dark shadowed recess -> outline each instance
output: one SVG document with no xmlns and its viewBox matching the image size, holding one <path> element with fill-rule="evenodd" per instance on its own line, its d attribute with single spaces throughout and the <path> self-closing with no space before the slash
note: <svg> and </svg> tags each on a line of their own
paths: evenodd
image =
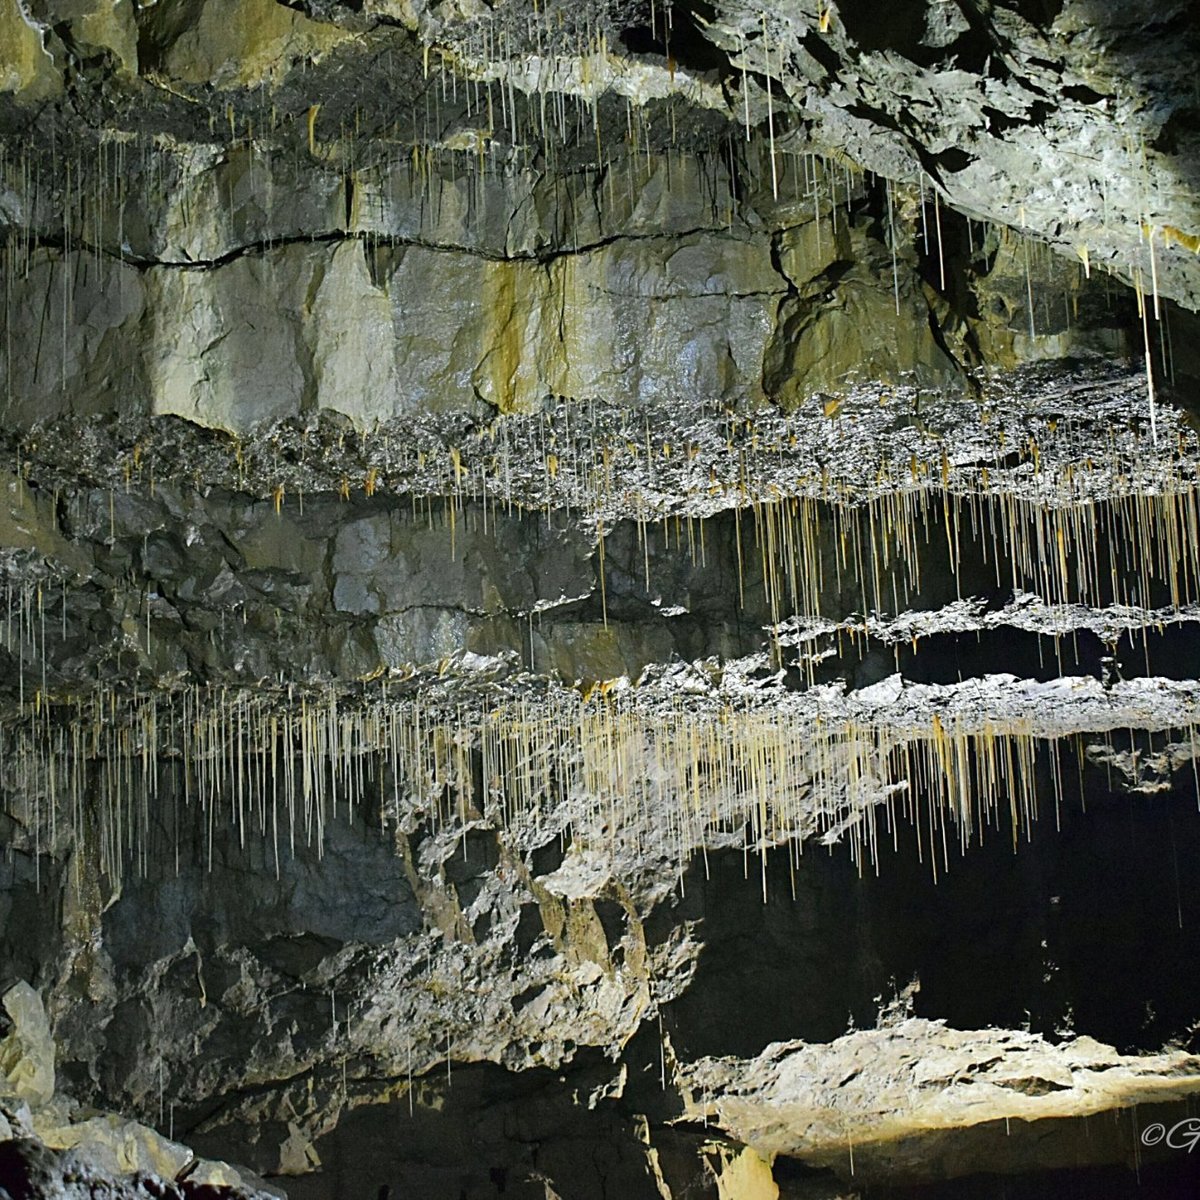
<svg viewBox="0 0 1200 1200">
<path fill-rule="evenodd" d="M 646 1168 L 645 1151 L 626 1115 L 610 1103 L 588 1108 L 588 1093 L 611 1077 L 612 1066 L 585 1058 L 570 1070 L 570 1077 L 539 1068 L 514 1074 L 492 1065 L 453 1066 L 450 1076 L 418 1081 L 418 1095 L 411 1111 L 405 1098 L 395 1103 L 365 1105 L 344 1115 L 335 1130 L 316 1144 L 324 1167 L 319 1174 L 283 1180 L 291 1200 L 404 1200 L 411 1198 L 546 1200 L 550 1180 L 560 1195 L 582 1198 L 625 1197 L 650 1200 L 657 1194 Z"/>
<path fill-rule="evenodd" d="M 1039 766 L 1040 819 L 1019 833 L 1015 850 L 1009 816 L 1003 812 L 962 851 L 951 828 L 946 852 L 922 815 L 920 827 L 900 820 L 893 839 L 881 828 L 879 861 L 858 871 L 849 846 L 809 847 L 793 867 L 785 850 L 769 851 L 765 864 L 767 900 L 763 903 L 763 861 L 756 855 L 722 850 L 692 864 L 686 876 L 684 898 L 650 926 L 657 934 L 681 919 L 699 920 L 703 946 L 695 979 L 685 994 L 668 1007 L 664 1026 L 681 1056 L 758 1054 L 772 1040 L 829 1041 L 848 1031 L 873 1025 L 882 1006 L 913 980 L 920 982 L 912 1003 L 915 1016 L 945 1019 L 955 1029 L 1028 1028 L 1053 1040 L 1087 1034 L 1126 1052 L 1156 1051 L 1172 1040 L 1195 1050 L 1200 1010 L 1200 893 L 1192 866 L 1200 856 L 1200 813 L 1191 772 L 1176 774 L 1174 788 L 1151 795 L 1122 793 L 1097 766 L 1080 766 L 1073 747 L 1059 749 L 1064 798 L 1055 815 L 1049 752 L 1043 752 Z"/>
<path fill-rule="evenodd" d="M 976 1125 L 940 1130 L 924 1130 L 892 1142 L 860 1147 L 852 1170 L 849 1159 L 818 1168 L 797 1159 L 777 1158 L 773 1169 L 782 1200 L 827 1200 L 850 1193 L 862 1200 L 1193 1200 L 1200 1192 L 1200 1155 L 1188 1152 L 1189 1138 L 1200 1130 L 1195 1099 L 1110 1110 L 1083 1117 L 1019 1121 L 990 1120 Z M 831 1175 L 840 1180 L 840 1187 L 830 1183 Z"/>
<path fill-rule="evenodd" d="M 595 1066 L 573 1068 L 566 1076 L 540 1070 L 517 1077 L 492 1066 L 457 1067 L 451 1085 L 427 1083 L 411 1113 L 406 1101 L 366 1106 L 345 1115 L 336 1129 L 317 1143 L 323 1165 L 318 1174 L 282 1179 L 292 1200 L 390 1200 L 419 1196 L 424 1200 L 542 1200 L 553 1194 L 564 1200 L 659 1200 L 662 1194 L 648 1164 L 634 1097 L 586 1104 L 587 1087 L 600 1079 Z M 847 1165 L 821 1168 L 781 1156 L 772 1165 L 781 1200 L 827 1200 L 852 1195 L 864 1200 L 1195 1200 L 1200 1159 L 1180 1149 L 1141 1146 L 1140 1135 L 1157 1122 L 1168 1129 L 1191 1119 L 1195 1105 L 1175 1103 L 1032 1123 L 995 1121 L 972 1127 L 914 1135 L 885 1149 L 898 1157 L 894 1173 L 881 1160 L 851 1173 Z M 704 1168 L 703 1147 L 712 1142 L 713 1131 L 686 1124 L 666 1125 L 651 1115 L 647 1132 L 665 1182 L 674 1196 L 717 1197 L 712 1177 Z M 995 1167 L 987 1174 L 972 1171 L 981 1162 Z"/>
<path fill-rule="evenodd" d="M 861 49 L 869 51 L 891 50 L 911 58 L 920 54 L 926 22 L 926 0 L 863 0 L 859 3 L 839 6 L 838 16 L 849 34 Z"/>
<path fill-rule="evenodd" d="M 20 979 L 40 986 L 47 982 L 48 967 L 61 946 L 61 894 L 64 865 L 47 853 L 40 855 L 12 848 L 14 824 L 8 814 L 0 814 L 0 910 L 0 995 Z"/>
<path fill-rule="evenodd" d="M 935 1183 L 902 1186 L 868 1185 L 862 1192 L 862 1200 L 1195 1200 L 1200 1194 L 1200 1156 L 1180 1149 L 1171 1160 L 1132 1167 L 1113 1165 L 1025 1172 L 1009 1175 L 981 1173 Z M 781 1181 L 781 1197 L 788 1196 L 787 1183 Z"/>
<path fill-rule="evenodd" d="M 328 822 L 319 841 L 298 828 L 293 853 L 284 819 L 277 872 L 270 841 L 252 833 L 241 846 L 237 832 L 221 821 L 208 828 L 198 806 L 185 807 L 177 794 L 164 788 L 165 803 L 148 833 L 146 862 L 128 861 L 122 885 L 102 913 L 102 936 L 117 987 L 128 989 L 108 1027 L 103 1052 L 94 1057 L 72 1057 L 69 1047 L 90 1045 L 85 1034 L 96 1018 L 89 1003 L 76 1004 L 63 1016 L 59 1031 L 64 1046 L 57 1065 L 60 1085 L 79 1096 L 93 1095 L 95 1086 L 132 1109 L 136 1101 L 120 1092 L 131 1068 L 163 1034 L 154 994 L 138 991 L 146 964 L 157 959 L 170 963 L 158 986 L 180 1006 L 204 1003 L 203 985 L 222 995 L 240 980 L 244 958 L 256 960 L 279 979 L 281 1010 L 292 1023 L 297 1046 L 317 1042 L 328 1023 L 329 995 L 304 984 L 309 972 L 347 946 L 388 944 L 419 929 L 422 921 L 421 906 L 396 863 L 394 845 L 379 833 L 377 820 L 368 807 Z M 260 1034 L 252 1014 L 231 1008 L 205 1045 L 211 1059 L 244 1060 L 247 1045 Z M 219 1109 L 224 1100 L 216 1096 L 176 1111 L 176 1130 L 188 1130 Z M 369 955 L 346 967 L 344 978 L 358 985 L 369 966 Z M 204 963 L 203 984 L 195 962 Z"/>
<path fill-rule="evenodd" d="M 716 18 L 716 9 L 704 0 L 685 0 L 672 5 L 648 3 L 641 4 L 636 13 L 619 35 L 620 42 L 628 53 L 663 58 L 673 65 L 694 72 L 718 71 L 722 77 L 733 74 L 728 55 L 705 36 L 704 25 Z"/>
<path fill-rule="evenodd" d="M 845 678 L 853 686 L 874 683 L 898 670 L 908 682 L 949 685 L 997 671 L 1043 682 L 1064 677 L 1088 676 L 1107 681 L 1150 676 L 1176 680 L 1192 679 L 1195 662 L 1200 661 L 1200 624 L 1182 623 L 1157 630 L 1130 631 L 1110 646 L 1090 630 L 1077 631 L 1057 638 L 1006 626 L 972 632 L 939 633 L 920 639 L 914 649 L 910 643 L 887 644 L 859 636 L 838 662 L 819 664 L 818 679 Z"/>
<path fill-rule="evenodd" d="M 862 51 L 898 54 L 919 66 L 928 67 L 943 60 L 952 60 L 963 69 L 981 73 L 989 68 L 998 43 L 987 17 L 987 9 L 968 0 L 939 0 L 939 4 L 957 5 L 965 29 L 946 45 L 940 45 L 926 35 L 931 4 L 926 0 L 860 0 L 837 7 L 837 18 L 842 21 L 848 34 Z M 1022 7 L 1045 9 L 1059 6 L 1032 0 Z"/>
</svg>

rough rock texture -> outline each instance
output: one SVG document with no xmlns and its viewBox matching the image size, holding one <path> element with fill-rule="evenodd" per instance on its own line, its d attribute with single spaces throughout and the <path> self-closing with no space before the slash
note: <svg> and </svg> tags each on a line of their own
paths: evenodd
<svg viewBox="0 0 1200 1200">
<path fill-rule="evenodd" d="M 909 1018 L 873 1030 L 851 1033 L 826 1046 L 773 1045 L 758 1061 L 701 1060 L 685 1069 L 683 1086 L 690 1095 L 690 1116 L 710 1118 L 764 1155 L 793 1154 L 815 1164 L 848 1164 L 852 1154 L 856 1176 L 895 1179 L 925 1172 L 925 1150 L 905 1141 L 914 1127 L 933 1133 L 960 1132 L 982 1122 L 1022 1125 L 1086 1113 L 1167 1102 L 1190 1089 L 1199 1064 L 1195 1056 L 1182 1054 L 1124 1059 L 1090 1039 L 1073 1039 L 1054 1047 L 1035 1035 L 961 1033 Z M 1012 1152 L 1012 1160 L 1028 1162 L 1026 1147 Z M 918 1161 L 905 1161 L 915 1148 Z"/>
<path fill-rule="evenodd" d="M 0 360 L 12 422 L 27 424 L 66 412 L 171 415 L 244 434 L 272 420 L 329 408 L 364 428 L 413 413 L 535 411 L 551 396 L 644 406 L 682 395 L 729 403 L 762 400 L 766 392 L 785 401 L 860 379 L 915 374 L 927 385 L 955 378 L 960 366 L 942 345 L 910 253 L 902 261 L 904 315 L 895 313 L 890 260 L 862 181 L 799 211 L 759 211 L 738 202 L 727 167 L 684 154 L 613 163 L 602 178 L 561 180 L 530 170 L 496 178 L 469 160 L 457 179 L 419 178 L 406 160 L 357 176 L 348 226 L 339 201 L 327 219 L 297 236 L 294 224 L 313 220 L 303 190 L 270 202 L 259 228 L 248 228 L 239 208 L 270 182 L 273 161 L 182 160 L 173 196 L 143 241 L 133 240 L 110 215 L 108 252 L 36 248 L 21 268 Z M 186 217 L 215 207 L 234 209 L 207 232 Z M 869 326 L 885 340 L 865 359 L 858 330 Z M 308 169 L 294 183 L 319 192 L 326 181 Z M 834 203 L 858 210 L 835 229 Z M 555 204 L 570 206 L 572 226 L 563 230 Z M 812 346 L 797 360 L 793 347 L 803 333 Z"/>
<path fill-rule="evenodd" d="M 723 959 L 720 895 L 689 911 L 703 885 L 697 847 L 744 868 L 743 844 L 764 855 L 732 911 L 734 937 L 753 941 L 772 886 L 801 931 L 766 945 L 768 957 L 846 966 L 817 948 L 838 932 L 830 918 L 878 837 L 923 835 L 891 796 L 917 770 L 932 820 L 966 848 L 979 830 L 989 848 L 1032 833 L 1030 801 L 1040 792 L 1064 808 L 1103 806 L 1103 770 L 1091 766 L 1078 794 L 1054 777 L 1077 752 L 1116 765 L 1127 752 L 1113 729 L 1140 728 L 1133 778 L 1153 784 L 1192 838 L 1195 687 L 1178 669 L 1195 651 L 1193 558 L 1130 581 L 1124 605 L 1079 604 L 1081 579 L 1032 570 L 1029 593 L 1005 605 L 989 559 L 949 554 L 967 509 L 894 571 L 913 610 L 844 624 L 870 636 L 862 652 L 837 655 L 838 619 L 864 598 L 857 577 L 837 588 L 836 505 L 805 535 L 832 577 L 817 611 L 776 624 L 766 532 L 726 511 L 708 517 L 703 560 L 669 522 L 615 525 L 599 548 L 591 515 L 529 512 L 464 500 L 432 507 L 392 494 L 269 499 L 140 477 L 54 502 L 37 480 L 52 464 L 31 461 L 11 490 L 13 632 L 7 646 L 18 712 L 6 725 L 10 913 L 42 913 L 53 895 L 60 915 L 37 918 L 35 944 L 11 923 L 2 945 L 13 970 L 47 988 L 64 1073 L 74 1093 L 154 1119 L 163 1109 L 197 1147 L 290 1176 L 330 1164 L 313 1187 L 373 1187 L 389 1178 L 455 1193 L 501 1168 L 527 1188 L 551 1168 L 497 1139 L 476 1159 L 421 1148 L 441 1135 L 414 1125 L 404 1151 L 354 1169 L 356 1139 L 406 1112 L 436 1112 L 467 1087 L 461 1121 L 516 1100 L 491 1065 L 534 1076 L 550 1112 L 573 1094 L 593 1117 L 556 1115 L 539 1139 L 621 1139 L 628 1188 L 651 1189 L 664 1119 L 687 1115 L 674 1072 L 730 1043 L 717 1030 L 738 1010 L 749 1033 L 749 996 L 729 1006 L 721 981 L 747 969 L 747 951 Z M 925 1016 L 962 1015 L 966 1029 L 1013 1025 L 1039 989 L 1036 950 L 1028 978 L 1003 954 L 1016 1001 L 1003 1009 L 962 1007 L 958 982 L 936 984 L 935 955 L 889 961 L 864 953 L 851 992 L 806 982 L 806 1009 L 764 1019 L 782 1034 L 835 1038 L 848 1014 L 871 1024 L 892 981 L 927 978 L 937 999 Z M 1194 1013 L 1161 968 L 1165 986 L 1144 1023 L 1134 984 L 1114 1012 L 1086 1011 L 1079 983 L 1039 997 L 1039 1027 L 1052 1034 L 1079 1009 L 1081 1028 L 1143 1052 L 1188 1033 Z M 765 494 L 785 441 L 856 428 L 884 461 L 902 459 L 909 418 L 891 427 L 875 399 L 792 417 L 759 461 L 745 447 L 732 461 Z M 1178 416 L 1162 412 L 1163 451 L 1141 451 L 1142 486 L 1188 497 L 1197 452 Z M 1133 512 L 1112 490 L 1123 449 L 1110 437 L 1073 486 L 1097 488 L 1098 555 Z M 765 858 L 767 845 L 818 834 L 844 848 L 840 883 Z M 1078 445 L 1047 430 L 1035 477 L 1018 463 L 1007 487 L 1044 489 L 1070 467 Z M 940 485 L 964 487 L 988 462 L 1002 487 L 1003 423 Z M 672 1186 L 718 1177 L 700 1139 L 677 1148 Z M 1009 756 L 1014 774 L 1001 789 L 967 770 L 968 747 Z M 1076 381 L 1092 409 L 1130 404 L 1127 378 Z M 1072 933 L 1055 942 L 1080 981 L 1096 970 Z M 1161 955 L 1188 973 L 1195 947 L 1163 930 Z M 634 689 L 627 679 L 674 656 L 700 659 L 719 645 L 729 661 L 652 669 Z M 612 496 L 629 498 L 645 464 L 635 458 L 612 475 Z M 1174 922 L 1190 892 L 1131 904 Z M 1134 881 L 1169 880 L 1155 836 Z M 1033 950 L 1039 919 L 1021 913 L 1011 944 Z M 67 737 L 60 755 L 42 760 L 50 711 Z M 988 1138 L 958 1152 L 961 1171 L 988 1163 Z M 887 938 L 866 915 L 851 928 L 869 945 Z M 999 656 L 1018 676 L 955 682 L 995 667 Z M 693 820 L 688 792 L 703 777 L 705 815 Z M 941 853 L 927 881 L 957 870 L 954 850 Z M 787 672 L 772 671 L 771 646 L 794 648 Z M 891 756 L 911 744 L 916 766 L 890 773 Z M 1084 891 L 1069 903 L 1073 923 L 1098 902 Z M 1061 415 L 1070 396 L 1060 374 L 1051 395 Z M 637 1133 L 637 1113 L 655 1122 L 648 1145 Z M 548 1177 L 564 1189 L 562 1149 Z M 282 766 L 299 747 L 300 781 Z M 836 684 L 803 687 L 815 669 Z M 93 701 L 96 676 L 113 686 Z"/>
<path fill-rule="evenodd" d="M 1195 13 L 1177 0 L 739 4 L 552 3 L 0 0 L 0 442 L 0 816 L 1 1186 L 32 1194 L 203 1195 L 238 1178 L 185 1171 L 194 1150 L 285 1179 L 294 1197 L 429 1196 L 826 1198 L 948 1185 L 986 1196 L 979 1174 L 1093 1170 L 1116 1187 L 1183 1177 L 1176 1142 L 1144 1136 L 1186 1118 L 1197 1075 L 1197 815 L 1200 490 Z"/>
<path fill-rule="evenodd" d="M 911 0 L 897 5 L 871 4 L 766 6 L 734 5 L 722 6 L 709 34 L 731 55 L 731 63 L 775 78 L 796 109 L 832 144 L 844 145 L 852 159 L 893 178 L 925 173 L 953 206 L 1036 235 L 1065 252 L 1084 255 L 1194 308 L 1196 303 L 1197 158 L 1189 129 L 1194 102 L 1187 83 L 1198 46 L 1196 13 L 1188 3 L 1111 5 L 1084 0 L 1052 5 L 942 4 Z"/>
<path fill-rule="evenodd" d="M 859 166 L 908 184 L 924 178 L 952 205 L 984 219 L 1023 230 L 1071 255 L 1079 254 L 1194 308 L 1197 300 L 1194 103 L 1190 63 L 1196 52 L 1195 13 L 1183 0 L 1148 0 L 1119 8 L 1086 0 L 1048 5 L 942 3 L 908 0 L 898 5 L 801 3 L 680 8 L 679 21 L 629 5 L 595 4 L 576 9 L 430 4 L 311 4 L 289 8 L 260 0 L 253 6 L 210 0 L 153 11 L 46 3 L 32 10 L 9 4 L 5 85 L 14 124 L 56 90 L 94 131 L 107 125 L 195 137 L 206 122 L 228 126 L 231 141 L 278 132 L 316 152 L 328 130 L 364 132 L 356 106 L 368 110 L 368 132 L 392 126 L 415 142 L 492 153 L 496 150 L 588 155 L 600 168 L 616 112 L 600 117 L 602 99 L 629 99 L 647 107 L 644 120 L 688 139 L 727 120 L 767 126 L 780 154 L 812 144 L 847 154 Z M 385 107 L 366 87 L 386 66 Z M 788 191 L 787 169 L 775 166 L 776 190 Z M 280 89 L 273 108 L 261 102 L 263 87 Z M 330 154 L 338 174 L 352 163 Z"/>
<path fill-rule="evenodd" d="M 0 1044 L 0 1185 L 13 1200 L 47 1197 L 81 1198 L 103 1196 L 118 1200 L 152 1197 L 168 1200 L 264 1200 L 274 1192 L 258 1190 L 248 1172 L 245 1178 L 226 1163 L 198 1160 L 190 1150 L 133 1121 L 85 1109 L 55 1090 L 55 1046 L 40 996 L 24 981 L 7 989 L 2 998 L 8 1028 Z"/>
<path fill-rule="evenodd" d="M 912 373 L 926 386 L 948 382 L 965 366 L 1063 354 L 1124 323 L 1078 277 L 1105 268 L 1152 294 L 1155 321 L 1170 298 L 1195 309 L 1197 216 L 1188 123 L 1193 22 L 1184 5 L 1161 4 L 1161 13 L 1095 13 L 1081 0 L 1037 21 L 1009 9 L 910 2 L 878 23 L 868 10 L 723 8 L 712 18 L 681 13 L 677 47 L 659 25 L 637 37 L 638 15 L 617 8 L 572 16 L 408 6 L 396 14 L 319 5 L 306 14 L 265 3 L 262 14 L 204 3 L 118 17 L 89 12 L 16 16 L 68 97 L 38 111 L 31 81 L 2 103 L 13 149 L 4 155 L 0 224 L 8 229 L 6 329 L 0 353 L 10 420 L 25 425 L 62 411 L 170 414 L 240 432 L 279 417 L 328 407 L 366 426 L 407 412 L 535 410 L 549 396 L 640 404 L 683 393 L 728 402 L 798 399 L 860 379 Z M 517 56 L 539 47 L 543 24 L 557 48 L 589 46 L 573 62 Z M 1153 14 L 1158 37 L 1180 41 L 1164 66 L 1144 26 Z M 1051 267 L 1037 256 L 1037 241 L 1065 252 Z"/>
</svg>

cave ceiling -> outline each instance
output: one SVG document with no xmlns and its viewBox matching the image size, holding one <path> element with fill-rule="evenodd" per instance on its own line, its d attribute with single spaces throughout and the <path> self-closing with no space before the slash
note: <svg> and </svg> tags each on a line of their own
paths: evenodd
<svg viewBox="0 0 1200 1200">
<path fill-rule="evenodd" d="M 167 146 L 213 157 L 248 149 L 294 157 L 297 172 L 333 169 L 349 177 L 381 157 L 451 147 L 546 172 L 598 171 L 633 139 L 641 150 L 703 151 L 718 158 L 741 133 L 767 133 L 776 151 L 775 187 L 788 191 L 785 155 L 812 151 L 904 185 L 924 181 L 960 212 L 1025 233 L 1068 256 L 1085 255 L 1099 268 L 1193 308 L 1200 302 L 1194 73 L 1197 33 L 1195 9 L 1184 0 L 1114 6 L 1093 0 L 1057 4 L 949 2 L 748 5 L 496 4 L 174 3 L 58 6 L 7 1 L 10 47 L 0 105 L 9 158 L 43 162 L 44 187 L 61 190 L 67 163 L 74 165 L 76 189 L 95 185 L 104 146 Z M 9 195 L 8 220 L 39 225 L 28 196 Z M 52 225 L 38 231 L 53 240 L 68 232 Z M 151 244 L 130 252 L 154 258 Z"/>
</svg>

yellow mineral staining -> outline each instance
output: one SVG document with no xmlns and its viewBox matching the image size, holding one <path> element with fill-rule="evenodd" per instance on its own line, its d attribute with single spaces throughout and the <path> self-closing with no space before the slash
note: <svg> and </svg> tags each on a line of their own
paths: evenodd
<svg viewBox="0 0 1200 1200">
<path fill-rule="evenodd" d="M 483 343 L 488 349 L 477 371 L 478 379 L 476 387 L 482 396 L 502 413 L 513 412 L 520 399 L 519 374 L 523 359 L 527 353 L 526 336 L 522 315 L 526 301 L 523 291 L 524 275 L 519 266 L 501 262 L 488 262 L 485 266 L 482 296 L 483 313 L 486 328 Z"/>
<path fill-rule="evenodd" d="M 61 78 L 48 53 L 43 49 L 41 32 L 25 15 L 25 10 L 19 0 L 0 0 L 0 93 L 15 93 L 19 99 L 31 101 L 44 98 L 61 90 Z"/>
<path fill-rule="evenodd" d="M 751 1146 L 744 1147 L 739 1153 L 723 1146 L 715 1149 L 721 1166 L 716 1178 L 718 1200 L 778 1200 L 780 1189 L 774 1178 L 770 1162 L 763 1158 Z"/>
<path fill-rule="evenodd" d="M 1200 254 L 1200 234 L 1189 234 L 1172 225 L 1167 225 L 1162 228 L 1161 232 L 1164 244 L 1177 244 L 1194 253 Z"/>
<path fill-rule="evenodd" d="M 307 129 L 308 145 L 310 154 L 316 156 L 316 122 L 321 106 L 318 102 L 310 106 L 307 112 Z"/>
<path fill-rule="evenodd" d="M 198 687 L 144 693 L 99 690 L 84 697 L 51 699 L 39 694 L 22 714 L 0 724 L 15 803 L 35 828 L 46 804 L 81 837 L 93 821 L 104 871 L 112 877 L 148 869 L 164 825 L 176 839 L 195 824 L 205 830 L 205 858 L 211 858 L 218 828 L 260 842 L 273 868 L 301 842 L 320 848 L 328 822 L 354 813 L 386 780 L 385 811 L 395 821 L 417 812 L 436 825 L 483 819 L 501 826 L 533 818 L 570 799 L 574 840 L 617 856 L 669 853 L 682 865 L 717 836 L 740 835 L 748 853 L 786 844 L 798 856 L 806 840 L 847 838 L 862 868 L 905 828 L 936 875 L 959 849 L 992 827 L 1017 840 L 1047 806 L 1056 809 L 1063 795 L 1064 764 L 1082 754 L 1069 710 L 1055 717 L 1035 695 L 1004 718 L 968 703 L 890 713 L 886 706 L 855 714 L 835 704 L 769 704 L 599 684 L 580 691 L 559 687 L 486 699 L 465 691 L 439 701 L 418 690 L 394 697 L 381 679 L 346 689 Z M 1183 747 L 1197 743 L 1195 696 L 1176 710 Z M 454 666 L 447 659 L 435 678 L 452 679 Z"/>
</svg>

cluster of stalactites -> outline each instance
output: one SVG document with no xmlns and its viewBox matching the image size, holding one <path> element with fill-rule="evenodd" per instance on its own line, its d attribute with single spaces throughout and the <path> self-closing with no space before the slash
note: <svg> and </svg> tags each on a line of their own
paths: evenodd
<svg viewBox="0 0 1200 1200">
<path fill-rule="evenodd" d="M 908 826 L 932 865 L 992 826 L 1016 841 L 1049 802 L 1058 807 L 1072 762 L 1082 771 L 1085 738 L 1099 710 L 1079 708 L 1059 692 L 1017 687 L 999 709 L 985 700 L 998 685 L 984 680 L 982 691 L 919 692 L 908 705 L 865 707 L 821 691 L 771 700 L 696 695 L 687 688 L 539 688 L 537 695 L 502 689 L 436 700 L 390 694 L 387 687 L 303 694 L 281 689 L 189 689 L 134 695 L 106 690 L 66 704 L 32 709 L 4 723 L 7 805 L 50 852 L 67 836 L 93 848 L 102 871 L 114 878 L 200 858 L 211 866 L 215 846 L 255 844 L 267 869 L 278 872 L 299 847 L 321 848 L 329 821 L 356 818 L 403 829 L 484 821 L 533 846 L 569 829 L 574 845 L 611 857 L 614 872 L 649 857 L 684 865 L 706 847 L 741 843 L 749 852 L 787 843 L 798 855 L 806 840 L 849 838 L 859 863 L 875 862 L 880 846 Z M 1172 684 L 1169 705 L 1154 718 L 1161 733 L 1178 737 L 1179 762 L 1197 760 L 1195 687 Z M 1101 741 L 1140 717 L 1101 694 Z"/>
</svg>

